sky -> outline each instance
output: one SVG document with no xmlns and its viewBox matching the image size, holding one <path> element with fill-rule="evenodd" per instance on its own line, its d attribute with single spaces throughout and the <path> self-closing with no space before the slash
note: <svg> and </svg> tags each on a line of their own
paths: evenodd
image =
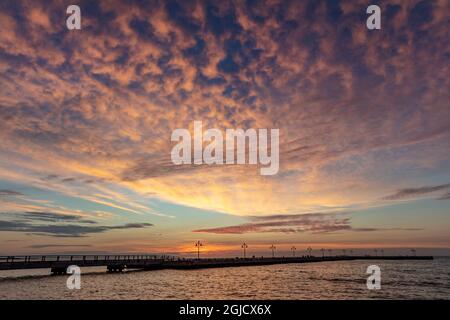
<svg viewBox="0 0 450 320">
<path fill-rule="evenodd" d="M 450 87 L 449 2 L 445 0 L 377 1 L 381 9 L 381 30 L 367 30 L 367 1 L 63 1 L 1 0 L 0 13 L 0 254 L 120 252 L 195 254 L 194 242 L 203 241 L 202 254 L 211 256 L 242 255 L 241 243 L 248 243 L 248 254 L 269 255 L 271 243 L 284 255 L 294 246 L 302 253 L 308 248 L 352 249 L 369 251 L 380 247 L 400 253 L 415 247 L 420 252 L 450 254 Z M 262 176 L 255 165 L 174 165 L 170 159 L 172 131 L 178 128 L 192 129 L 194 121 L 202 121 L 204 128 L 275 128 L 280 130 L 280 170 L 275 176 Z M 81 9 L 81 30 L 66 29 L 66 7 L 76 3 Z"/>
</svg>

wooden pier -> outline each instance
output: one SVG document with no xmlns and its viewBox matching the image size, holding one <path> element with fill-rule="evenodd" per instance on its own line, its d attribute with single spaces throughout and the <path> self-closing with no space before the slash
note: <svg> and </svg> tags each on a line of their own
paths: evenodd
<svg viewBox="0 0 450 320">
<path fill-rule="evenodd" d="M 263 258 L 265 257 L 241 258 L 187 259 L 173 256 L 138 255 L 44 255 L 42 256 L 0 256 L 0 270 L 35 269 L 49 268 L 52 274 L 66 274 L 67 267 L 74 265 L 81 267 L 94 267 L 105 266 L 108 272 L 121 272 L 126 269 L 158 270 L 163 269 L 190 269 L 213 268 L 268 265 L 296 263 L 313 263 L 331 261 L 374 260 L 432 260 L 433 256 L 334 256 L 322 257 L 312 256 Z"/>
</svg>

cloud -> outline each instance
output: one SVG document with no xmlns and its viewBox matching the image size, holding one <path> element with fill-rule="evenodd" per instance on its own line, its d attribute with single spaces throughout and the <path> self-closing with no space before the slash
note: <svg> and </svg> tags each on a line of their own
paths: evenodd
<svg viewBox="0 0 450 320">
<path fill-rule="evenodd" d="M 450 200 L 450 192 L 447 193 L 438 198 L 438 200 Z"/>
<path fill-rule="evenodd" d="M 154 225 L 150 223 L 133 223 L 115 226 L 92 226 L 69 224 L 43 225 L 20 221 L 0 221 L 0 231 L 5 232 L 17 232 L 40 235 L 45 235 L 55 237 L 84 237 L 92 234 L 103 233 L 112 230 L 137 229 L 146 228 Z"/>
<path fill-rule="evenodd" d="M 23 184 L 35 185 L 83 199 L 119 193 L 122 197 L 109 202 L 116 207 L 132 209 L 128 213 L 144 213 L 152 210 L 139 207 L 139 200 L 149 193 L 162 200 L 187 206 L 241 215 L 290 214 L 297 212 L 364 205 L 382 197 L 387 187 L 395 189 L 414 172 L 417 180 L 422 181 L 436 171 L 448 172 L 450 111 L 448 107 L 450 81 L 446 67 L 448 47 L 446 27 L 449 4 L 445 1 L 397 1 L 380 5 L 387 18 L 383 20 L 382 32 L 369 32 L 364 25 L 366 1 L 308 1 L 236 2 L 172 1 L 168 2 L 138 1 L 81 2 L 83 33 L 67 31 L 60 18 L 65 9 L 61 1 L 19 1 L 2 4 L 0 12 L 0 135 L 0 178 L 10 181 L 19 175 Z M 174 166 L 170 161 L 170 133 L 177 128 L 190 128 L 193 120 L 202 120 L 207 128 L 280 128 L 281 164 L 279 175 L 270 179 L 261 177 L 255 167 Z"/>
<path fill-rule="evenodd" d="M 265 217 L 248 217 L 253 222 L 238 225 L 195 230 L 192 232 L 203 233 L 226 234 L 266 233 L 306 233 L 321 234 L 345 231 L 366 232 L 385 230 L 417 231 L 421 228 L 379 228 L 357 227 L 351 227 L 350 218 L 346 217 L 348 213 L 341 212 L 339 213 L 319 213 L 292 215 L 273 215 Z"/>
<path fill-rule="evenodd" d="M 18 217 L 32 221 L 36 221 L 57 222 L 74 222 L 91 224 L 95 224 L 96 222 L 92 220 L 84 219 L 80 216 L 76 215 L 65 214 L 61 214 L 49 212 L 26 212 L 21 214 L 14 214 Z"/>
<path fill-rule="evenodd" d="M 322 212 L 314 213 L 291 214 L 287 215 L 277 215 L 255 216 L 249 216 L 248 218 L 253 221 L 259 222 L 278 221 L 286 221 L 286 220 L 290 221 L 294 220 L 305 221 L 319 220 L 324 219 L 342 217 L 347 215 L 350 213 L 339 211 L 341 212 L 327 213 L 320 213 Z"/>
<path fill-rule="evenodd" d="M 11 190 L 3 189 L 1 189 L 0 192 L 0 196 L 23 196 L 23 194 L 19 192 Z"/>
<path fill-rule="evenodd" d="M 450 184 L 445 184 L 441 185 L 431 186 L 426 186 L 415 188 L 410 188 L 402 189 L 398 190 L 395 194 L 389 195 L 383 198 L 383 199 L 388 200 L 397 200 L 407 198 L 411 198 L 428 194 L 433 193 L 439 191 L 450 189 Z"/>
<path fill-rule="evenodd" d="M 154 226 L 150 223 L 129 223 L 121 225 L 114 225 L 110 226 L 104 225 L 98 225 L 97 221 L 87 219 L 83 216 L 65 213 L 30 211 L 25 212 L 7 213 L 1 213 L 5 220 L 0 220 L 0 231 L 19 232 L 31 234 L 46 235 L 56 237 L 83 237 L 89 235 L 107 232 L 113 230 L 139 229 Z"/>
<path fill-rule="evenodd" d="M 27 247 L 35 249 L 55 248 L 61 248 L 80 247 L 90 247 L 93 245 L 85 244 L 73 244 L 75 245 L 67 244 L 39 244 L 35 245 L 31 245 Z"/>
</svg>

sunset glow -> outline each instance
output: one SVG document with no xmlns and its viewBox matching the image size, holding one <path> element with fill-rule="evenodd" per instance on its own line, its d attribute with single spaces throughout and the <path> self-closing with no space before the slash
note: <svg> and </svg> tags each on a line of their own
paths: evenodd
<svg viewBox="0 0 450 320">
<path fill-rule="evenodd" d="M 205 243 L 200 252 L 206 256 L 242 256 L 241 243 L 248 243 L 248 255 L 270 255 L 269 245 L 275 244 L 280 255 L 289 255 L 293 244 L 302 255 L 307 247 L 364 250 L 384 248 L 398 252 L 409 247 L 440 254 L 450 253 L 450 101 L 448 1 L 382 1 L 383 18 L 381 31 L 366 29 L 366 1 L 156 1 L 78 1 L 82 14 L 82 30 L 68 30 L 65 23 L 69 1 L 0 1 L 0 254 L 142 252 L 196 256 L 195 241 Z M 205 129 L 279 129 L 279 169 L 272 175 L 260 174 L 261 164 L 174 164 L 171 159 L 172 131 L 183 127 L 193 134 L 195 121 L 201 121 Z"/>
</svg>

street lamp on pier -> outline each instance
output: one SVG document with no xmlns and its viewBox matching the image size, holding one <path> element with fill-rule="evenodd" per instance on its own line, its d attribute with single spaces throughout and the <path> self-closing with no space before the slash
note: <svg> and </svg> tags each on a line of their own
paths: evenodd
<svg viewBox="0 0 450 320">
<path fill-rule="evenodd" d="M 295 255 L 296 247 L 294 246 L 293 245 L 291 249 L 293 253 L 293 257 L 295 257 Z"/>
<path fill-rule="evenodd" d="M 198 241 L 195 243 L 195 247 L 197 247 L 197 258 L 200 259 L 200 247 L 204 246 L 203 245 L 200 241 Z"/>
<path fill-rule="evenodd" d="M 272 256 L 274 259 L 274 254 L 276 247 L 272 244 L 270 248 L 272 251 Z"/>
<path fill-rule="evenodd" d="M 243 248 L 244 255 L 244 259 L 246 259 L 246 250 L 248 247 L 249 246 L 245 243 L 243 243 L 241 247 L 242 248 Z"/>
</svg>

